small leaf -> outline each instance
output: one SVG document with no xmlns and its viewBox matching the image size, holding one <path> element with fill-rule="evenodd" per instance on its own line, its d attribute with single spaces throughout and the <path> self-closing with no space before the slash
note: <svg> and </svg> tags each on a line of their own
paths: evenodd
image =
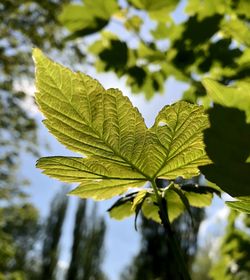
<svg viewBox="0 0 250 280">
<path fill-rule="evenodd" d="M 149 196 L 144 200 L 142 207 L 142 212 L 144 216 L 148 219 L 152 219 L 154 221 L 158 223 L 161 223 L 161 220 L 159 214 L 159 208 L 157 204 L 157 200 L 155 196 L 155 194 L 153 194 Z"/>
<path fill-rule="evenodd" d="M 142 190 L 138 192 L 133 201 L 132 210 L 134 210 L 135 211 L 138 205 L 142 204 L 148 193 L 148 190 Z"/>
<path fill-rule="evenodd" d="M 231 208 L 238 211 L 243 212 L 247 214 L 250 214 L 250 197 L 239 197 L 237 198 L 242 200 L 234 201 L 229 201 L 225 203 Z"/>
<path fill-rule="evenodd" d="M 191 206 L 196 207 L 205 207 L 209 206 L 212 202 L 213 197 L 213 193 L 217 194 L 219 197 L 221 194 L 221 192 L 219 190 L 212 187 L 202 186 L 197 186 L 190 184 L 192 185 L 185 185 L 181 186 L 181 188 L 189 202 Z"/>
<path fill-rule="evenodd" d="M 178 195 L 185 207 L 192 221 L 193 221 L 192 216 L 191 210 L 190 207 L 190 203 L 183 191 L 182 191 L 178 185 L 173 185 L 169 188 L 172 190 Z"/>
<path fill-rule="evenodd" d="M 167 211 L 168 213 L 169 221 L 172 222 L 182 214 L 185 210 L 185 206 L 182 201 L 182 200 L 179 195 L 175 191 L 171 189 L 167 189 L 164 193 L 164 196 L 167 202 Z M 142 207 L 142 211 L 144 215 L 146 218 L 154 220 L 156 222 L 161 223 L 161 220 L 159 216 L 159 208 L 157 204 L 157 200 L 155 196 L 155 194 L 152 194 L 147 196 L 143 203 Z"/>
<path fill-rule="evenodd" d="M 236 18 L 228 20 L 226 20 L 221 26 L 221 28 L 225 35 L 226 35 L 232 38 L 237 41 L 241 44 L 245 44 L 248 47 L 250 47 L 250 29 L 248 25 L 243 21 Z"/>
<path fill-rule="evenodd" d="M 130 216 L 134 214 L 134 212 L 132 209 L 132 202 L 135 194 L 130 194 L 127 196 L 123 197 L 116 201 L 116 203 L 111 206 L 108 210 L 110 217 L 119 220 L 121 220 Z"/>
<path fill-rule="evenodd" d="M 137 230 L 137 218 L 141 210 L 142 205 L 148 194 L 148 190 L 142 190 L 138 192 L 135 197 L 133 201 L 132 210 L 135 211 L 135 219 L 134 224 L 136 232 Z"/>
<path fill-rule="evenodd" d="M 167 202 L 167 209 L 168 213 L 169 221 L 172 222 L 177 218 L 185 211 L 186 207 L 183 202 L 182 199 L 179 194 L 177 194 L 174 190 L 170 189 L 167 189 L 164 194 L 164 196 Z"/>
<path fill-rule="evenodd" d="M 212 193 L 203 193 L 189 192 L 185 192 L 185 195 L 189 202 L 191 206 L 196 207 L 200 207 L 200 208 L 209 206 L 212 203 L 213 195 Z"/>
</svg>

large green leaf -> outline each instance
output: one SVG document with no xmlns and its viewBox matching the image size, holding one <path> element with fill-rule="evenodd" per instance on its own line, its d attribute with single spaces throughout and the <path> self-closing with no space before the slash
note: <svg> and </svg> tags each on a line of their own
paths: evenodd
<svg viewBox="0 0 250 280">
<path fill-rule="evenodd" d="M 69 157 L 50 157 L 39 159 L 37 166 L 43 170 L 45 174 L 63 181 L 81 183 L 72 193 L 84 198 L 91 197 L 95 199 L 106 199 L 124 193 L 131 187 L 141 187 L 147 182 L 158 178 L 174 179 L 179 176 L 189 178 L 199 173 L 198 166 L 210 163 L 205 153 L 202 138 L 202 130 L 208 126 L 208 121 L 201 107 L 184 102 L 179 102 L 170 106 L 166 106 L 159 114 L 154 125 L 151 129 L 147 129 L 142 117 L 138 111 L 120 91 L 116 89 L 105 90 L 99 82 L 81 73 L 75 73 L 50 60 L 36 48 L 33 53 L 36 65 L 36 86 L 37 90 L 36 99 L 41 110 L 46 118 L 44 122 L 51 133 L 63 144 L 72 151 L 83 154 L 85 158 Z"/>
<path fill-rule="evenodd" d="M 237 109 L 220 106 L 216 104 L 208 111 L 211 125 L 211 127 L 204 132 L 204 140 L 206 144 L 206 150 L 213 163 L 206 166 L 199 167 L 208 180 L 216 184 L 224 191 L 228 193 L 232 196 L 245 196 L 250 195 L 250 180 L 249 176 L 250 172 L 250 165 L 249 161 L 250 149 L 250 125 L 245 122 L 245 113 Z"/>
<path fill-rule="evenodd" d="M 86 75 L 79 73 L 74 73 L 68 69 L 54 63 L 42 54 L 39 50 L 35 49 L 34 54 L 36 65 L 36 86 L 38 91 L 36 95 L 37 102 L 46 119 L 44 123 L 60 142 L 70 149 L 88 156 L 99 156 L 106 159 L 111 159 L 122 164 L 133 166 L 136 162 L 142 151 L 147 129 L 141 116 L 137 109 L 133 107 L 128 98 L 123 96 L 119 90 L 113 89 L 105 90 L 99 82 Z"/>
</svg>

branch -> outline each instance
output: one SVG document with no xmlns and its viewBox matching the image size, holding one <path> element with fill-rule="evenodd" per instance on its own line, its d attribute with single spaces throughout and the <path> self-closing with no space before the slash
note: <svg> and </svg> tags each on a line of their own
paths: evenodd
<svg viewBox="0 0 250 280">
<path fill-rule="evenodd" d="M 159 215 L 166 234 L 167 244 L 167 245 L 172 253 L 173 257 L 174 257 L 173 264 L 175 266 L 179 276 L 180 276 L 179 280 L 191 280 L 184 258 L 182 254 L 180 246 L 177 240 L 171 227 L 171 224 L 169 220 L 167 209 L 167 203 L 166 199 L 159 195 L 158 188 L 155 181 L 152 181 L 151 183 L 155 193 L 159 207 Z"/>
</svg>

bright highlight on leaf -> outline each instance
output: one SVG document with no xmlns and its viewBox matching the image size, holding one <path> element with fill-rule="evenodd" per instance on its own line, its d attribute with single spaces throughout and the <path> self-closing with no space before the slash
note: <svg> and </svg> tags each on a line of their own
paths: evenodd
<svg viewBox="0 0 250 280">
<path fill-rule="evenodd" d="M 106 199 L 125 193 L 131 188 L 142 188 L 146 182 L 152 182 L 158 178 L 174 180 L 178 177 L 190 178 L 199 174 L 198 166 L 205 165 L 211 162 L 205 154 L 202 131 L 208 127 L 208 120 L 201 107 L 181 101 L 163 108 L 157 117 L 154 125 L 148 130 L 140 113 L 118 89 L 111 89 L 105 90 L 98 81 L 82 73 L 75 73 L 49 59 L 38 49 L 34 49 L 33 54 L 36 67 L 36 99 L 40 109 L 45 117 L 44 123 L 51 133 L 63 144 L 69 149 L 82 155 L 85 157 L 65 157 L 61 156 L 40 158 L 36 166 L 41 168 L 45 174 L 65 182 L 79 182 L 79 186 L 70 193 L 83 198 Z M 134 211 L 139 203 L 142 207 L 147 214 L 148 200 L 153 199 L 151 194 L 147 195 L 148 191 L 144 190 L 129 202 Z"/>
</svg>

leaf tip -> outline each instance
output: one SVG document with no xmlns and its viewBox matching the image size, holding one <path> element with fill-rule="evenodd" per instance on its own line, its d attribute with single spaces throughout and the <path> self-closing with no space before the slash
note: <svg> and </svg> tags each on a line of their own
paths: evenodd
<svg viewBox="0 0 250 280">
<path fill-rule="evenodd" d="M 35 63 L 36 64 L 39 59 L 39 57 L 43 56 L 43 55 L 42 51 L 38 48 L 37 49 L 36 47 L 32 49 L 32 57 Z"/>
<path fill-rule="evenodd" d="M 36 166 L 35 164 L 36 168 L 37 168 L 41 169 L 41 158 L 36 161 Z"/>
</svg>

